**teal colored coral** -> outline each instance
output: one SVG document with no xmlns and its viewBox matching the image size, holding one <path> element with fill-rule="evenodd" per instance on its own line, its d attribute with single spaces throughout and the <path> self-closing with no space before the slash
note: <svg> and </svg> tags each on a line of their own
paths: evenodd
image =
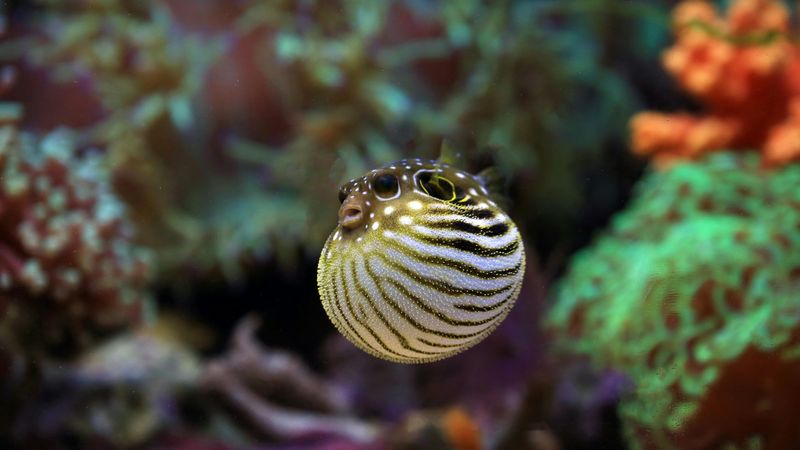
<svg viewBox="0 0 800 450">
<path fill-rule="evenodd" d="M 709 391 L 724 371 L 747 351 L 757 351 L 788 359 L 797 357 L 800 304 L 796 295 L 800 272 L 800 166 L 791 166 L 775 173 L 762 168 L 757 154 L 716 153 L 699 163 L 677 165 L 664 173 L 652 173 L 642 181 L 629 208 L 615 218 L 608 232 L 575 258 L 565 278 L 560 283 L 557 302 L 548 317 L 549 325 L 560 333 L 562 349 L 592 356 L 598 364 L 617 368 L 631 377 L 637 387 L 635 393 L 623 403 L 621 411 L 633 439 L 642 448 L 670 448 L 675 432 L 697 417 Z M 645 440 L 635 431 L 644 429 L 653 431 Z"/>
</svg>

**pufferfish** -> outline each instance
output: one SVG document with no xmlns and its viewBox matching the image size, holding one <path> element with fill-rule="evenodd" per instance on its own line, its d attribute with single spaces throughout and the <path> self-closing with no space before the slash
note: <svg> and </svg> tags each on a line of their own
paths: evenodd
<svg viewBox="0 0 800 450">
<path fill-rule="evenodd" d="M 508 314 L 519 294 L 525 267 L 524 245 L 516 225 L 491 198 L 486 177 L 473 175 L 442 162 L 408 159 L 389 164 L 342 185 L 339 192 L 338 224 L 325 243 L 318 265 L 318 287 L 324 309 L 336 328 L 353 344 L 376 357 L 400 363 L 425 363 L 452 356 L 478 343 L 491 333 Z"/>
</svg>

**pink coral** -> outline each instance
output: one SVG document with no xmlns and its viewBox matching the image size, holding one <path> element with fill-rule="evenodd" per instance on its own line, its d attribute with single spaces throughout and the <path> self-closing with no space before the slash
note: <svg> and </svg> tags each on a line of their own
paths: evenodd
<svg viewBox="0 0 800 450">
<path fill-rule="evenodd" d="M 636 153 L 653 156 L 657 164 L 667 163 L 676 159 L 693 159 L 707 152 L 728 148 L 739 149 L 758 148 L 766 155 L 765 164 L 781 164 L 800 158 L 800 148 L 788 141 L 800 131 L 800 121 L 796 120 L 791 105 L 800 98 L 800 83 L 797 76 L 800 66 L 800 49 L 788 36 L 791 31 L 789 13 L 785 6 L 774 0 L 736 0 L 725 18 L 721 16 L 710 1 L 687 0 L 680 3 L 672 13 L 677 43 L 663 53 L 662 63 L 681 87 L 698 98 L 708 111 L 706 115 L 640 113 L 632 119 L 632 147 Z"/>
<path fill-rule="evenodd" d="M 90 155 L 75 156 L 67 131 L 55 132 L 36 142 L 33 137 L 20 134 L 13 124 L 0 127 L 0 273 L 0 338 L 26 352 L 69 353 L 82 347 L 97 332 L 103 332 L 125 324 L 139 317 L 146 298 L 145 287 L 149 275 L 148 254 L 132 244 L 132 234 L 120 203 L 113 197 L 99 161 Z"/>
</svg>

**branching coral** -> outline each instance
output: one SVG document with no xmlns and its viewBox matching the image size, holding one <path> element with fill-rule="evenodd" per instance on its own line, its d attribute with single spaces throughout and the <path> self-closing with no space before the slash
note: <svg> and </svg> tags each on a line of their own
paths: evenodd
<svg viewBox="0 0 800 450">
<path fill-rule="evenodd" d="M 204 275 L 218 268 L 234 279 L 252 258 L 270 257 L 287 267 L 299 248 L 317 249 L 328 232 L 335 210 L 335 186 L 345 178 L 406 154 L 435 156 L 442 136 L 450 136 L 473 162 L 490 154 L 507 173 L 534 175 L 539 189 L 519 191 L 521 205 L 545 203 L 552 212 L 552 192 L 560 195 L 560 217 L 578 202 L 572 163 L 621 130 L 621 124 L 585 120 L 584 111 L 604 111 L 604 118 L 619 117 L 632 96 L 618 77 L 602 66 L 600 51 L 583 48 L 571 34 L 588 32 L 589 26 L 577 18 L 564 21 L 569 8 L 516 0 L 492 2 L 474 0 L 442 5 L 408 0 L 373 2 L 364 0 L 223 2 L 96 0 L 39 0 L 43 6 L 34 39 L 21 56 L 48 69 L 57 79 L 78 79 L 91 86 L 107 114 L 83 135 L 108 151 L 116 191 L 131 208 L 142 242 L 155 248 L 163 279 L 183 268 Z M 209 20 L 226 33 L 199 38 Z M 206 7 L 216 10 L 214 18 L 202 17 Z"/>
<path fill-rule="evenodd" d="M 265 348 L 257 342 L 254 336 L 256 321 L 251 318 L 242 321 L 236 330 L 231 349 L 225 356 L 211 361 L 207 366 L 201 381 L 201 390 L 212 392 L 238 414 L 232 416 L 234 427 L 247 430 L 259 440 L 267 439 L 276 442 L 277 448 L 323 448 L 376 449 L 393 448 L 410 450 L 431 448 L 459 450 L 473 450 L 485 447 L 480 425 L 472 412 L 457 406 L 411 410 L 396 418 L 376 417 L 367 419 L 356 399 L 346 394 L 353 386 L 340 380 L 323 378 L 310 371 L 298 358 L 281 350 Z M 397 387 L 385 385 L 387 380 L 377 374 L 363 374 L 364 377 L 373 377 L 372 383 L 383 383 L 384 389 L 391 391 Z M 384 408 L 391 408 L 392 394 L 381 393 Z M 409 372 L 409 366 L 399 368 L 404 372 Z"/>
<path fill-rule="evenodd" d="M 662 165 L 678 159 L 694 159 L 705 153 L 722 149 L 760 149 L 764 155 L 764 164 L 783 164 L 800 158 L 800 141 L 795 139 L 800 131 L 796 104 L 800 98 L 800 47 L 792 35 L 796 30 L 791 29 L 788 9 L 777 0 L 739 0 L 733 3 L 726 17 L 721 17 L 710 1 L 685 0 L 674 10 L 673 18 L 676 43 L 663 54 L 663 64 L 680 86 L 698 98 L 708 113 L 703 115 L 645 112 L 634 117 L 631 123 L 633 150 L 640 154 L 651 155 Z"/>
<path fill-rule="evenodd" d="M 121 0 L 39 0 L 51 14 L 41 17 L 46 45 L 34 45 L 29 56 L 33 63 L 55 67 L 55 77 L 71 80 L 79 76 L 91 75 L 100 100 L 111 114 L 126 113 L 135 108 L 155 108 L 154 102 L 165 108 L 186 108 L 178 103 L 199 87 L 203 72 L 199 69 L 204 59 L 213 53 L 213 46 L 202 53 L 200 43 L 181 37 L 170 20 L 168 11 L 156 3 Z"/>
<path fill-rule="evenodd" d="M 121 0 L 41 0 L 46 12 L 37 18 L 40 32 L 21 41 L 26 51 L 21 55 L 27 62 L 52 69 L 49 74 L 56 81 L 86 81 L 104 111 L 101 119 L 80 132 L 80 144 L 98 144 L 107 154 L 105 161 L 110 170 L 115 191 L 128 206 L 137 226 L 137 241 L 154 248 L 162 270 L 166 274 L 193 257 L 195 249 L 204 238 L 198 218 L 194 217 L 186 193 L 196 180 L 206 178 L 205 159 L 196 157 L 191 148 L 197 139 L 196 116 L 204 113 L 191 105 L 204 80 L 207 68 L 220 51 L 219 40 L 202 40 L 189 34 L 176 25 L 166 5 L 158 2 L 137 2 Z"/>
<path fill-rule="evenodd" d="M 241 46 L 256 40 L 246 60 L 259 62 L 257 69 L 271 88 L 265 96 L 280 106 L 289 123 L 277 122 L 271 135 L 242 133 L 229 147 L 230 155 L 264 168 L 266 186 L 272 191 L 295 194 L 297 209 L 304 211 L 305 240 L 318 245 L 327 233 L 336 206 L 331 193 L 337 182 L 407 154 L 436 156 L 442 136 L 450 136 L 471 159 L 490 152 L 506 173 L 540 170 L 539 189 L 521 191 L 521 205 L 542 200 L 539 193 L 546 188 L 574 201 L 574 188 L 562 177 L 546 175 L 569 171 L 569 161 L 578 155 L 575 147 L 592 148 L 598 139 L 585 147 L 560 138 L 567 133 L 574 137 L 574 122 L 567 128 L 555 116 L 572 114 L 582 94 L 621 86 L 593 60 L 595 55 L 575 51 L 566 35 L 547 27 L 551 16 L 532 2 L 504 1 L 497 2 L 471 1 L 440 5 L 409 1 L 375 2 L 344 0 L 331 2 L 258 2 L 246 9 L 237 23 L 243 36 Z M 597 69 L 591 82 L 579 76 L 588 65 Z M 599 132 L 587 132 L 587 138 L 609 132 L 602 126 Z M 627 93 L 620 88 L 615 98 L 624 99 Z M 550 182 L 561 183 L 555 190 Z"/>
<path fill-rule="evenodd" d="M 61 353 L 83 347 L 95 334 L 124 325 L 140 316 L 147 297 L 145 288 L 149 275 L 150 261 L 148 252 L 132 243 L 132 229 L 123 206 L 113 194 L 106 174 L 97 155 L 78 155 L 74 152 L 69 133 L 65 131 L 54 132 L 38 140 L 28 135 L 21 135 L 14 125 L 4 125 L 0 130 L 0 325 L 4 344 L 19 347 L 31 357 L 58 348 Z"/>
<path fill-rule="evenodd" d="M 338 440 L 356 447 L 376 441 L 379 436 L 380 427 L 346 415 L 346 405 L 340 392 L 333 386 L 312 373 L 294 356 L 283 352 L 264 349 L 255 340 L 253 334 L 258 323 L 251 317 L 240 325 L 235 335 L 231 354 L 210 363 L 203 376 L 203 384 L 209 391 L 219 393 L 260 435 L 283 441 L 323 438 Z"/>
<path fill-rule="evenodd" d="M 680 449 L 741 448 L 792 449 L 800 437 L 797 416 L 784 398 L 796 398 L 800 385 L 795 381 L 800 367 L 800 303 L 796 302 L 800 270 L 800 197 L 796 188 L 800 183 L 800 167 L 791 165 L 779 171 L 764 170 L 757 154 L 716 153 L 696 163 L 679 163 L 666 172 L 650 174 L 639 187 L 637 196 L 628 209 L 616 217 L 609 232 L 575 258 L 568 273 L 560 285 L 559 301 L 549 316 L 549 324 L 560 333 L 563 347 L 592 356 L 597 363 L 615 367 L 630 376 L 636 387 L 636 393 L 623 403 L 621 411 L 636 448 Z"/>
<path fill-rule="evenodd" d="M 552 106 L 559 103 L 562 79 L 549 72 L 523 68 L 548 67 L 541 61 L 554 58 L 545 46 L 533 44 L 542 38 L 520 19 L 534 20 L 535 14 L 513 14 L 520 6 L 508 0 L 492 6 L 479 2 L 465 2 L 459 6 L 432 6 L 426 11 L 417 11 L 407 2 L 368 2 L 353 0 L 330 2 L 261 2 L 246 10 L 238 25 L 251 34 L 259 29 L 266 37 L 253 58 L 261 62 L 260 69 L 274 89 L 291 120 L 291 129 L 276 132 L 283 138 L 275 148 L 259 148 L 237 140 L 231 148 L 234 155 L 266 166 L 271 189 L 289 189 L 298 193 L 300 198 L 331 198 L 332 187 L 344 177 L 365 172 L 379 162 L 399 159 L 412 141 L 416 151 L 434 156 L 443 135 L 469 136 L 476 142 L 500 146 L 499 158 L 510 166 L 509 158 L 515 157 L 530 165 L 534 159 L 533 141 L 552 133 L 536 115 L 544 111 L 524 103 L 535 96 L 533 90 L 545 93 L 537 101 Z M 318 243 L 327 234 L 329 222 L 320 218 L 333 216 L 335 202 L 308 202 L 298 205 L 308 211 L 308 236 Z M 435 76 L 430 66 L 439 69 Z"/>
</svg>

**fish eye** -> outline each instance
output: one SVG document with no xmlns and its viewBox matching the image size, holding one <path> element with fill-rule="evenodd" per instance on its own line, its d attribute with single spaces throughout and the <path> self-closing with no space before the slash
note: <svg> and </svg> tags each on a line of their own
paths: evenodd
<svg viewBox="0 0 800 450">
<path fill-rule="evenodd" d="M 427 194 L 435 198 L 449 202 L 456 202 L 461 197 L 463 197 L 463 191 L 447 178 L 436 173 L 430 172 L 424 172 L 419 175 L 418 180 L 419 187 Z"/>
<path fill-rule="evenodd" d="M 396 195 L 399 189 L 399 185 L 397 177 L 392 174 L 383 174 L 372 180 L 372 190 L 380 197 L 386 198 Z"/>
<path fill-rule="evenodd" d="M 343 187 L 339 189 L 338 196 L 340 203 L 343 203 L 344 201 L 347 197 L 347 192 L 345 188 Z"/>
</svg>

